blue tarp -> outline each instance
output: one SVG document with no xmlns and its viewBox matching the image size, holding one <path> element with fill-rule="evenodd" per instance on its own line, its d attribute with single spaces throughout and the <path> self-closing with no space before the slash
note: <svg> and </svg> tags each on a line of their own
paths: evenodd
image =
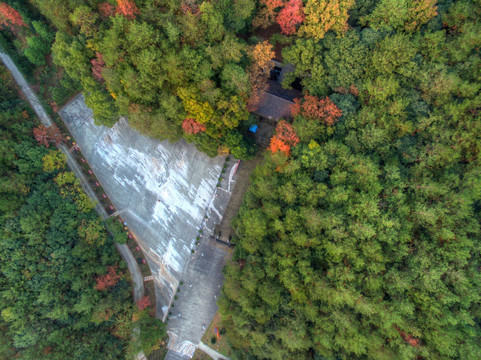
<svg viewBox="0 0 481 360">
<path fill-rule="evenodd" d="M 254 124 L 252 124 L 251 126 L 250 124 L 249 131 L 250 131 L 254 133 L 256 133 L 258 126 Z"/>
</svg>

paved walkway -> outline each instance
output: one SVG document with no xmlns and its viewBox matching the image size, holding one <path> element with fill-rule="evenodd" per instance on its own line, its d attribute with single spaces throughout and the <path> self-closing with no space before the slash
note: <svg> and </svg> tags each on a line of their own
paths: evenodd
<svg viewBox="0 0 481 360">
<path fill-rule="evenodd" d="M 25 79 L 11 59 L 10 56 L 0 51 L 0 58 L 5 65 L 12 74 L 15 80 L 20 87 L 25 96 L 42 123 L 47 127 L 52 126 L 52 121 L 44 109 L 42 105 L 28 84 Z"/>
<path fill-rule="evenodd" d="M 222 270 L 229 249 L 210 240 L 214 227 L 221 222 L 236 180 L 235 171 L 236 161 L 232 159 L 227 162 L 223 173 L 225 157 L 211 159 L 183 141 L 173 144 L 158 141 L 142 136 L 131 129 L 126 120 L 120 120 L 112 129 L 95 125 L 92 112 L 85 104 L 81 95 L 62 108 L 59 112 L 89 164 L 96 174 L 106 193 L 136 238 L 146 257 L 154 277 L 156 294 L 157 316 L 169 317 L 167 328 L 170 339 L 167 348 L 183 356 L 192 357 L 205 330 L 218 309 L 216 303 L 223 281 Z M 198 246 L 196 236 L 202 237 Z M 217 189 L 219 176 L 223 177 Z M 170 308 L 172 300 L 175 306 Z"/>
<path fill-rule="evenodd" d="M 202 342 L 200 342 L 198 348 L 202 351 L 208 355 L 214 360 L 228 360 L 230 359 L 225 356 L 212 349 Z"/>
<path fill-rule="evenodd" d="M 202 337 L 218 309 L 217 302 L 224 279 L 221 270 L 224 266 L 229 253 L 226 246 L 220 245 L 211 239 L 215 228 L 222 220 L 234 187 L 237 177 L 235 172 L 237 165 L 237 160 L 231 158 L 227 163 L 220 186 L 216 189 L 206 210 L 206 215 L 201 227 L 202 232 L 200 242 L 184 270 L 182 279 L 183 283 L 173 302 L 175 306 L 169 309 L 168 333 L 170 338 L 168 346 L 169 352 L 164 360 L 174 360 L 182 356 L 192 357 L 195 351 L 199 346 Z"/>
<path fill-rule="evenodd" d="M 44 126 L 49 127 L 54 124 L 51 119 L 28 84 L 25 79 L 11 59 L 10 56 L 0 51 L 0 58 L 11 73 L 37 115 Z M 134 296 L 134 304 L 144 296 L 144 289 L 142 276 L 138 264 L 126 244 L 115 244 L 122 258 L 127 264 L 133 282 Z M 59 148 L 67 157 L 67 163 L 79 180 L 84 190 L 89 197 L 96 205 L 96 210 L 105 221 L 109 216 L 105 209 L 101 206 L 98 197 L 90 186 L 86 177 L 81 170 L 78 164 L 70 152 L 65 144 L 60 144 Z M 145 354 L 139 353 L 138 360 L 145 359 Z"/>
<path fill-rule="evenodd" d="M 58 112 L 81 150 L 84 157 L 102 185 L 106 195 L 116 208 L 117 212 L 128 225 L 130 231 L 135 237 L 146 258 L 154 277 L 157 311 L 157 317 L 164 319 L 168 313 L 169 304 L 176 294 L 178 287 L 191 256 L 191 250 L 195 245 L 197 234 L 206 214 L 206 208 L 210 205 L 225 159 L 221 157 L 211 158 L 195 149 L 194 145 L 181 141 L 174 143 L 157 140 L 143 136 L 131 128 L 126 119 L 121 119 L 111 128 L 95 125 L 92 110 L 86 106 L 83 95 L 79 95 L 67 104 Z"/>
</svg>

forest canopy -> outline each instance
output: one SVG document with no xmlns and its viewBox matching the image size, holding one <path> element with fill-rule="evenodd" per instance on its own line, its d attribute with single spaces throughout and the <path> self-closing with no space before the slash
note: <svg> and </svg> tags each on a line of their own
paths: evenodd
<svg viewBox="0 0 481 360">
<path fill-rule="evenodd" d="M 480 191 L 481 97 L 481 3 L 477 1 L 307 1 L 306 7 L 320 7 L 309 12 L 283 53 L 284 61 L 295 65 L 295 73 L 285 80 L 285 86 L 299 76 L 306 96 L 294 105 L 292 127 L 286 137 L 286 125 L 279 125 L 263 164 L 254 171 L 251 185 L 234 225 L 236 246 L 232 263 L 226 268 L 221 311 L 230 341 L 237 351 L 237 359 L 477 359 L 481 357 Z M 329 18 L 322 31 L 309 24 L 309 16 L 319 10 Z"/>
<path fill-rule="evenodd" d="M 59 151 L 45 148 L 36 143 L 33 132 L 36 121 L 32 112 L 19 97 L 9 72 L 1 65 L 0 78 L 3 85 L 0 89 L 0 146 L 2 155 L 0 162 L 0 328 L 0 359 L 116 359 L 124 359 L 131 337 L 133 311 L 128 273 L 91 201 L 83 192 L 74 174 L 66 169 L 66 158 Z M 115 280 L 100 288 L 105 275 L 115 273 Z"/>
<path fill-rule="evenodd" d="M 1 45 L 18 48 L 29 62 L 40 68 L 50 61 L 63 69 L 62 86 L 82 90 L 98 124 L 112 126 L 121 114 L 127 116 L 132 127 L 149 136 L 175 141 L 183 137 L 211 156 L 228 147 L 236 158 L 250 158 L 253 152 L 246 137 L 250 111 L 254 110 L 273 68 L 272 57 L 294 67 L 284 78 L 282 86 L 302 88 L 303 97 L 293 103 L 293 118 L 279 121 L 261 166 L 256 169 L 242 207 L 234 223 L 236 246 L 232 261 L 226 268 L 220 311 L 236 359 L 481 359 L 481 276 L 480 272 L 481 146 L 481 2 L 477 0 L 198 0 L 101 0 L 30 0 L 0 2 Z M 0 210 L 5 222 L 4 238 L 13 256 L 20 257 L 19 237 L 30 246 L 47 246 L 55 240 L 55 226 L 70 226 L 74 229 L 91 220 L 87 212 L 72 216 L 72 222 L 59 223 L 54 205 L 73 209 L 77 206 L 73 197 L 67 206 L 58 190 L 66 180 L 59 168 L 48 174 L 42 171 L 45 149 L 27 146 L 20 138 L 29 122 L 6 122 L 5 130 L 20 129 L 4 136 L 5 189 Z M 17 324 L 14 315 L 17 310 L 6 292 L 7 301 L 2 311 L 2 330 L 11 322 L 8 338 L 26 348 L 37 341 L 42 351 L 60 348 L 61 341 L 27 329 L 28 323 Z M 69 321 L 83 304 L 37 315 L 39 323 Z M 29 287 L 35 272 L 18 259 L 20 265 L 2 278 L 5 283 L 21 277 Z M 46 223 L 41 240 L 29 230 L 37 219 Z M 49 190 L 47 199 L 38 199 L 39 187 Z M 17 155 L 9 149 L 21 146 L 29 148 Z M 30 210 L 41 204 L 41 210 L 33 220 Z M 35 179 L 56 178 L 48 186 Z M 121 339 L 107 336 L 107 347 Z M 58 301 L 45 293 L 45 303 Z M 109 323 L 110 319 L 95 325 L 95 330 Z M 106 254 L 103 265 L 112 264 Z M 105 266 L 96 273 L 112 271 Z M 88 320 L 79 324 L 93 327 Z"/>
<path fill-rule="evenodd" d="M 60 4 L 47 0 L 33 0 L 40 12 L 58 29 L 52 48 L 53 61 L 64 69 L 69 78 L 84 90 L 87 105 L 92 109 L 97 124 L 112 126 L 120 116 L 128 115 L 130 126 L 149 136 L 174 141 L 183 137 L 211 156 L 217 155 L 218 149 L 227 147 L 241 157 L 248 145 L 244 137 L 237 137 L 240 127 L 246 127 L 249 115 L 246 104 L 251 94 L 251 86 L 247 69 L 249 46 L 239 35 L 246 32 L 254 12 L 255 0 L 222 0 L 209 2 L 183 1 L 166 2 L 121 0 L 115 1 L 64 1 Z M 193 132 L 184 122 L 190 118 L 198 124 Z M 236 153 L 237 147 L 245 150 Z"/>
</svg>

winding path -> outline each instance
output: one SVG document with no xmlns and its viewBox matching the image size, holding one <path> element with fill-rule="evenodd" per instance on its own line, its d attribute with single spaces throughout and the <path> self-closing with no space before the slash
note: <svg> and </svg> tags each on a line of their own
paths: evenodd
<svg viewBox="0 0 481 360">
<path fill-rule="evenodd" d="M 11 73 L 43 125 L 49 128 L 53 123 L 51 119 L 17 67 L 9 56 L 0 50 L 0 58 L 4 64 Z M 142 275 L 139 266 L 127 245 L 114 243 L 122 258 L 127 264 L 132 280 L 133 284 L 134 304 L 144 296 L 144 287 Z M 105 209 L 101 206 L 98 197 L 89 184 L 87 179 L 66 145 L 62 143 L 58 148 L 67 156 L 67 162 L 70 168 L 79 180 L 82 187 L 91 200 L 95 203 L 97 212 L 105 221 L 109 216 Z M 141 353 L 137 357 L 138 360 L 147 358 Z M 135 334 L 139 332 L 139 329 L 134 329 Z"/>
</svg>

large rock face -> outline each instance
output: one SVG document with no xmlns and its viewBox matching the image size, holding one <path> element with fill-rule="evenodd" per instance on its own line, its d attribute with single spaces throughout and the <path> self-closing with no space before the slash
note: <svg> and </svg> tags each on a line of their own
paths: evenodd
<svg viewBox="0 0 481 360">
<path fill-rule="evenodd" d="M 161 296 L 160 302 L 165 306 L 169 303 L 191 254 L 197 233 L 206 215 L 206 210 L 214 195 L 215 188 L 225 160 L 223 157 L 211 158 L 196 150 L 194 146 L 183 141 L 172 144 L 166 141 L 160 142 L 143 136 L 131 129 L 125 120 L 121 120 L 112 128 L 95 125 L 91 110 L 85 105 L 84 98 L 80 95 L 63 108 L 59 113 L 64 120 L 109 197 L 122 217 L 141 245 L 147 257 L 158 289 L 157 296 Z"/>
</svg>

